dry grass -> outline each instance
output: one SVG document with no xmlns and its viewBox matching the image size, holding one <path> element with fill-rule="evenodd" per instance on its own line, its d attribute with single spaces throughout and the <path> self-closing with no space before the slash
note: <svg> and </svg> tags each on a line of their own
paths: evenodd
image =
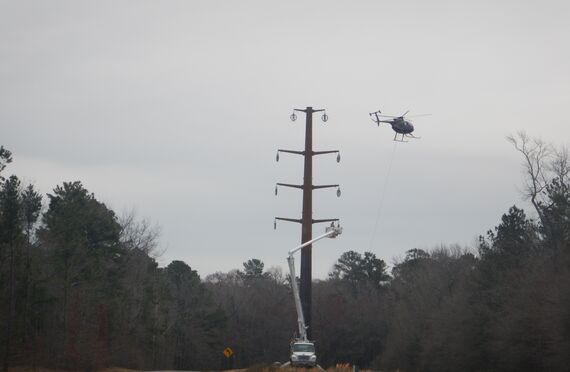
<svg viewBox="0 0 570 372">
<path fill-rule="evenodd" d="M 50 369 L 45 368 L 41 367 L 34 367 L 36 368 L 30 367 L 10 367 L 9 369 L 8 367 L 8 372 L 60 372 L 60 370 Z"/>
<path fill-rule="evenodd" d="M 13 367 L 8 369 L 9 372 L 70 372 L 69 370 L 55 369 L 51 369 L 40 367 Z M 121 368 L 111 367 L 113 368 L 107 368 L 96 371 L 98 372 L 139 372 L 136 370 Z"/>
<path fill-rule="evenodd" d="M 241 369 L 227 370 L 223 372 L 321 372 L 323 371 L 317 368 L 308 369 L 304 368 L 282 367 L 274 365 L 262 364 L 254 365 L 246 369 Z M 51 369 L 40 367 L 32 368 L 34 367 L 13 367 L 8 369 L 8 372 L 72 372 L 68 370 L 56 369 Z M 131 369 L 112 367 L 99 370 L 96 372 L 140 372 L 140 371 Z M 330 368 L 325 371 L 328 372 L 352 372 L 352 368 Z M 360 370 L 360 372 L 378 372 L 380 371 Z"/>
<path fill-rule="evenodd" d="M 324 372 L 320 369 L 316 368 L 309 369 L 305 368 L 283 367 L 277 365 L 259 364 L 250 367 L 246 369 L 238 370 L 229 370 L 223 372 Z M 326 372 L 352 372 L 352 366 L 349 366 L 345 368 L 335 368 L 333 367 L 326 369 Z M 379 372 L 381 371 L 376 371 L 361 369 L 360 372 Z"/>
</svg>

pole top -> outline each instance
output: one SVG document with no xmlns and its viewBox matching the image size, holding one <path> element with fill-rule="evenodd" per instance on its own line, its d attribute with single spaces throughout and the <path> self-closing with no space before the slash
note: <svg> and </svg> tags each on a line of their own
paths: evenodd
<svg viewBox="0 0 570 372">
<path fill-rule="evenodd" d="M 309 106 L 305 108 L 307 109 L 294 109 L 294 111 L 304 112 L 307 113 L 311 113 L 325 111 L 324 109 L 313 109 L 313 108 Z"/>
</svg>

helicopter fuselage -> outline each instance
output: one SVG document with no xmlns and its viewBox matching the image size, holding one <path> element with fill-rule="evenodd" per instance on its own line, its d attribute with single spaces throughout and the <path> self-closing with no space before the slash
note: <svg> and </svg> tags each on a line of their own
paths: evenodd
<svg viewBox="0 0 570 372">
<path fill-rule="evenodd" d="M 414 127 L 410 122 L 405 120 L 401 118 L 396 118 L 393 120 L 382 120 L 379 122 L 384 122 L 390 124 L 395 132 L 402 134 L 409 134 L 413 132 L 414 131 Z"/>
</svg>

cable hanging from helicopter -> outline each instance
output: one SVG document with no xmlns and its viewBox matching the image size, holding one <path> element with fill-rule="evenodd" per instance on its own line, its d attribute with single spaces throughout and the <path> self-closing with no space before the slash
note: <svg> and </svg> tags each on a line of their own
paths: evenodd
<svg viewBox="0 0 570 372">
<path fill-rule="evenodd" d="M 409 113 L 409 109 L 403 114 L 399 116 L 383 115 L 380 110 L 368 114 L 371 118 L 379 127 L 381 122 L 382 123 L 390 124 L 395 133 L 393 141 L 395 141 L 391 155 L 388 162 L 388 167 L 381 193 L 379 197 L 376 219 L 370 241 L 370 249 L 372 250 L 381 217 L 384 201 L 391 176 L 397 144 L 397 142 L 409 142 L 404 139 L 407 138 L 413 138 L 417 139 L 421 138 L 413 135 L 414 127 L 412 123 L 404 117 Z M 413 115 L 413 117 L 425 116 L 430 114 L 420 114 L 418 115 Z"/>
</svg>

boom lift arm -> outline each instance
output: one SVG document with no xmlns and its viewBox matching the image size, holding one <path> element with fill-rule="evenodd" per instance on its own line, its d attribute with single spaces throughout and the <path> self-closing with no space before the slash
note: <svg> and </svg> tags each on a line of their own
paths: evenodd
<svg viewBox="0 0 570 372">
<path fill-rule="evenodd" d="M 327 237 L 334 238 L 342 233 L 342 229 L 339 225 L 335 226 L 333 221 L 330 227 L 327 227 L 325 234 L 324 234 L 304 243 L 297 247 L 289 251 L 287 259 L 289 267 L 291 282 L 297 314 L 297 319 L 299 331 L 299 339 L 303 341 L 308 341 L 305 322 L 300 298 L 298 285 L 296 280 L 295 271 L 294 254 L 299 251 L 317 241 Z"/>
</svg>

